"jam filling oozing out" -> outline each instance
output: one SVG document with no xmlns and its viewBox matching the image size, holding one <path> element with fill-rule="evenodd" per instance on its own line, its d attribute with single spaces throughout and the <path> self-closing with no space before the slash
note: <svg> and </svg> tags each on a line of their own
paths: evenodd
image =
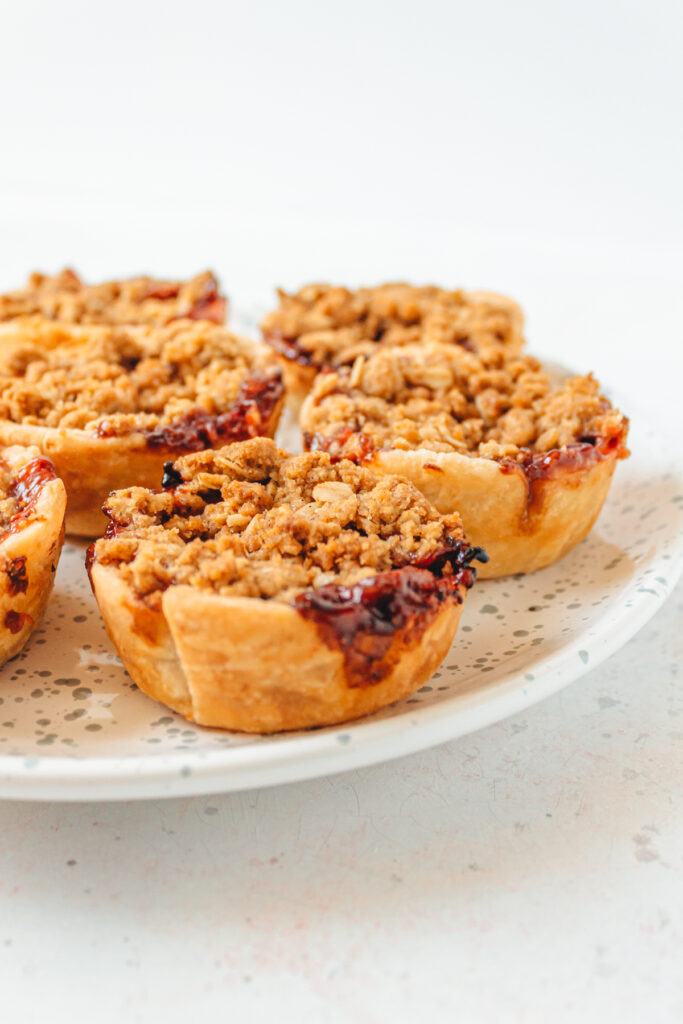
<svg viewBox="0 0 683 1024">
<path fill-rule="evenodd" d="M 33 625 L 34 623 L 32 616 L 25 612 L 19 612 L 11 610 L 5 614 L 4 625 L 12 634 L 17 634 L 23 629 L 25 625 Z"/>
<path fill-rule="evenodd" d="M 268 428 L 275 410 L 284 393 L 284 387 L 280 373 L 276 373 L 269 376 L 252 376 L 246 379 L 241 386 L 237 398 L 225 413 L 213 414 L 200 409 L 195 409 L 163 426 L 141 430 L 148 448 L 188 452 L 200 451 L 217 445 L 246 440 L 263 434 Z M 103 420 L 95 430 L 98 437 L 116 436 L 107 420 Z"/>
<path fill-rule="evenodd" d="M 527 490 L 527 516 L 540 510 L 543 500 L 543 482 L 557 478 L 560 474 L 576 472 L 589 468 L 608 458 L 623 459 L 629 455 L 625 441 L 629 422 L 625 420 L 619 431 L 611 436 L 584 436 L 578 442 L 569 443 L 563 447 L 545 452 L 535 452 L 523 449 L 521 461 L 505 459 L 499 460 L 500 470 L 506 474 L 519 473 L 523 479 Z"/>
<path fill-rule="evenodd" d="M 162 490 L 174 490 L 183 483 L 183 478 L 174 467 L 174 463 L 172 461 L 164 462 L 164 469 L 162 481 Z"/>
<path fill-rule="evenodd" d="M 285 335 L 279 329 L 271 329 L 264 332 L 264 341 L 288 360 L 296 362 L 300 365 L 320 370 L 322 366 L 314 360 L 312 353 L 301 346 L 298 337 Z"/>
<path fill-rule="evenodd" d="M 55 468 L 49 459 L 42 457 L 38 457 L 26 463 L 16 475 L 9 490 L 9 494 L 17 503 L 19 511 L 24 512 L 33 507 L 45 483 L 56 478 Z"/>
<path fill-rule="evenodd" d="M 199 297 L 191 306 L 177 314 L 173 319 L 209 320 L 219 324 L 224 323 L 226 307 L 226 299 L 219 293 L 218 283 L 214 278 L 210 278 L 207 282 L 204 294 Z M 161 284 L 151 289 L 147 294 L 145 298 L 165 301 L 178 299 L 181 285 Z"/>
<path fill-rule="evenodd" d="M 532 449 L 520 449 L 522 457 L 519 461 L 507 458 L 497 459 L 502 473 L 518 473 L 524 478 L 528 491 L 528 502 L 530 509 L 541 501 L 541 490 L 539 486 L 543 481 L 556 478 L 562 472 L 572 472 L 587 468 L 610 457 L 618 459 L 626 458 L 629 454 L 625 442 L 628 425 L 627 419 L 617 434 L 609 436 L 585 436 L 560 448 L 535 453 Z M 345 459 L 359 463 L 369 458 L 378 450 L 371 437 L 353 426 L 345 426 L 326 438 L 318 433 L 303 432 L 304 451 L 325 451 L 330 454 L 332 463 Z M 426 462 L 425 467 L 443 473 L 442 467 Z"/>
<path fill-rule="evenodd" d="M 12 559 L 5 567 L 5 572 L 8 578 L 8 591 L 12 596 L 16 596 L 21 593 L 25 593 L 28 587 L 28 577 L 26 565 L 27 561 L 26 556 L 19 556 Z"/>
<path fill-rule="evenodd" d="M 148 290 L 145 296 L 146 299 L 153 299 L 165 301 L 177 298 L 180 290 L 180 284 L 159 284 Z"/>
<path fill-rule="evenodd" d="M 93 542 L 86 548 L 85 559 L 85 568 L 90 582 L 91 588 L 93 588 L 92 569 L 95 562 L 95 542 Z M 105 530 L 104 538 L 109 538 L 116 535 L 116 531 L 110 532 L 110 527 L 114 524 L 110 522 Z"/>
<path fill-rule="evenodd" d="M 32 512 L 43 487 L 46 483 L 56 478 L 56 474 L 53 464 L 48 458 L 38 457 L 26 463 L 14 477 L 8 491 L 8 496 L 16 502 L 16 508 L 6 526 L 0 533 L 0 540 L 24 526 L 28 518 Z"/>
<path fill-rule="evenodd" d="M 367 434 L 350 426 L 340 427 L 331 437 L 324 437 L 318 433 L 303 432 L 303 445 L 305 451 L 326 451 L 330 456 L 331 463 L 335 463 L 345 459 L 359 463 L 371 457 L 377 449 L 372 438 Z M 353 444 L 345 450 L 345 446 L 352 439 Z"/>
<path fill-rule="evenodd" d="M 430 624 L 445 601 L 463 602 L 462 589 L 471 587 L 476 578 L 476 569 L 470 564 L 475 560 L 485 562 L 489 559 L 482 549 L 469 546 L 461 541 L 452 541 L 448 546 L 426 559 L 384 572 L 351 586 L 329 584 L 316 590 L 310 589 L 295 597 L 294 605 L 303 617 L 313 622 L 327 646 L 341 651 L 344 660 L 347 682 L 350 687 L 364 687 L 378 683 L 390 673 L 408 645 L 413 646 Z"/>
<path fill-rule="evenodd" d="M 186 314 L 187 318 L 195 320 L 209 320 L 221 325 L 225 320 L 226 301 L 217 291 L 198 300 Z"/>
</svg>

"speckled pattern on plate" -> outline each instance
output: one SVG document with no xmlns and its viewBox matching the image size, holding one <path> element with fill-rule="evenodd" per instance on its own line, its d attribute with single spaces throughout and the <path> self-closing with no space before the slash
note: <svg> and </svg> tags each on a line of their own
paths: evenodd
<svg viewBox="0 0 683 1024">
<path fill-rule="evenodd" d="M 361 721 L 346 726 L 261 738 L 196 727 L 140 693 L 124 671 L 105 633 L 84 567 L 85 544 L 72 541 L 65 544 L 54 593 L 45 617 L 22 653 L 4 667 L 0 684 L 0 795 L 11 798 L 118 799 L 232 790 L 327 774 L 409 753 L 487 725 L 539 700 L 580 676 L 627 641 L 657 609 L 676 583 L 683 564 L 683 480 L 663 441 L 652 431 L 636 427 L 630 438 L 633 457 L 618 466 L 609 498 L 593 534 L 559 564 L 532 575 L 478 583 L 468 596 L 458 635 L 439 672 L 414 696 Z"/>
</svg>

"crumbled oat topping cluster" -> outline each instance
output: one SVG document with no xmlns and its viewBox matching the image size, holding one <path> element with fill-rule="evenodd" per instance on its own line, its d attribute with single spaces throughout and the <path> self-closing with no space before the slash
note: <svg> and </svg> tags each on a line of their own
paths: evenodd
<svg viewBox="0 0 683 1024">
<path fill-rule="evenodd" d="M 183 457 L 168 471 L 176 487 L 159 493 L 136 487 L 113 493 L 106 505 L 111 522 L 107 537 L 97 541 L 93 552 L 98 563 L 116 565 L 135 590 L 154 604 L 169 584 L 189 584 L 227 595 L 290 600 L 304 589 L 334 583 L 346 585 L 433 555 L 463 536 L 458 514 L 440 515 L 410 482 L 397 477 L 378 475 L 345 459 L 334 463 L 321 452 L 292 456 L 278 449 L 270 439 L 260 438 Z"/>
<path fill-rule="evenodd" d="M 73 270 L 67 269 L 52 277 L 33 272 L 24 288 L 0 296 L 0 322 L 23 317 L 40 317 L 54 321 L 89 324 L 165 324 L 178 318 L 207 319 L 223 324 L 225 315 L 225 299 L 220 295 L 218 283 L 211 272 L 206 271 L 185 282 L 160 280 L 145 276 L 87 286 Z"/>
<path fill-rule="evenodd" d="M 517 459 L 523 450 L 542 452 L 587 438 L 615 436 L 625 428 L 625 418 L 609 404 L 593 376 L 571 378 L 555 389 L 537 361 L 529 356 L 509 356 L 501 347 L 476 354 L 455 346 L 421 344 L 376 350 L 369 358 L 359 356 L 352 366 L 317 376 L 302 423 L 308 447 L 325 449 L 336 455 L 357 452 L 359 434 L 373 448 L 429 449 L 438 452 L 459 452 L 482 457 Z"/>
<path fill-rule="evenodd" d="M 204 322 L 180 321 L 162 328 L 124 327 L 61 328 L 48 323 L 26 332 L 0 356 L 0 418 L 19 423 L 61 428 L 98 429 L 106 419 L 106 434 L 120 436 L 166 424 L 197 408 L 211 414 L 222 412 L 234 402 L 244 381 L 253 373 L 277 373 L 270 359 L 255 344 L 234 335 L 222 327 Z"/>
<path fill-rule="evenodd" d="M 416 287 L 402 282 L 351 291 L 345 288 L 321 284 L 308 285 L 292 295 L 279 291 L 280 307 L 263 318 L 262 327 L 265 340 L 284 356 L 318 368 L 338 366 L 351 363 L 360 355 L 368 355 L 379 345 L 404 345 L 421 341 L 454 344 L 469 350 L 478 351 L 502 345 L 509 352 L 518 352 L 523 345 L 523 316 L 519 306 L 504 296 L 481 292 L 449 291 L 433 286 Z"/>
</svg>

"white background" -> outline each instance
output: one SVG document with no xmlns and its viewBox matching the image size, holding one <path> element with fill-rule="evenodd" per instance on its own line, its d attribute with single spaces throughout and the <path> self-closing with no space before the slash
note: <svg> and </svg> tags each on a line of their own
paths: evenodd
<svg viewBox="0 0 683 1024">
<path fill-rule="evenodd" d="M 583 369 L 594 369 L 663 424 L 680 425 L 683 132 L 682 6 L 674 2 L 390 2 L 91 3 L 0 2 L 0 287 L 19 285 L 29 270 L 73 264 L 89 278 L 146 271 L 174 275 L 214 266 L 237 307 L 267 303 L 273 287 L 324 278 L 353 283 L 401 278 L 510 291 L 526 308 L 531 349 Z M 604 668 L 517 720 L 424 755 L 330 780 L 244 796 L 113 807 L 0 806 L 0 977 L 7 1020 L 99 1021 L 204 1018 L 358 1021 L 412 1020 L 422 1012 L 437 1020 L 680 1020 L 683 1015 L 683 793 L 680 721 L 681 591 L 652 625 Z"/>
</svg>

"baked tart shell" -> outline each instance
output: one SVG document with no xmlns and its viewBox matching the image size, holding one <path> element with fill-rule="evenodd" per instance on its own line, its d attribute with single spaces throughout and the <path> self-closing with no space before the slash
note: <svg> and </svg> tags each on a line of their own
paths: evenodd
<svg viewBox="0 0 683 1024">
<path fill-rule="evenodd" d="M 531 481 L 522 469 L 493 460 L 454 453 L 440 453 L 424 449 L 410 450 L 377 451 L 366 460 L 375 471 L 403 476 L 412 482 L 441 513 L 459 512 L 465 533 L 472 544 L 484 547 L 490 560 L 478 569 L 478 577 L 482 579 L 536 571 L 562 558 L 586 536 L 594 524 L 606 498 L 619 454 L 617 450 L 592 457 L 584 451 L 564 459 L 551 452 L 549 472 Z"/>
<path fill-rule="evenodd" d="M 2 458 L 12 467 L 26 465 L 31 476 L 28 486 L 37 490 L 25 511 L 13 516 L 10 525 L 0 532 L 0 665 L 15 656 L 24 646 L 42 616 L 53 587 L 56 569 L 63 544 L 66 495 L 62 481 L 55 477 L 51 467 L 43 465 L 38 449 L 29 452 L 10 449 L 2 453 Z M 45 478 L 40 487 L 41 473 Z"/>
<path fill-rule="evenodd" d="M 254 733 L 269 733 L 342 723 L 373 712 L 414 692 L 432 676 L 451 646 L 462 611 L 465 586 L 439 606 L 426 629 L 412 635 L 412 629 L 398 630 L 393 641 L 401 647 L 401 655 L 383 679 L 365 686 L 349 680 L 342 652 L 326 644 L 315 624 L 286 602 L 224 596 L 185 585 L 170 586 L 163 594 L 159 611 L 151 608 L 111 566 L 92 564 L 91 581 L 108 633 L 130 675 L 142 691 L 200 725 Z"/>
</svg>

